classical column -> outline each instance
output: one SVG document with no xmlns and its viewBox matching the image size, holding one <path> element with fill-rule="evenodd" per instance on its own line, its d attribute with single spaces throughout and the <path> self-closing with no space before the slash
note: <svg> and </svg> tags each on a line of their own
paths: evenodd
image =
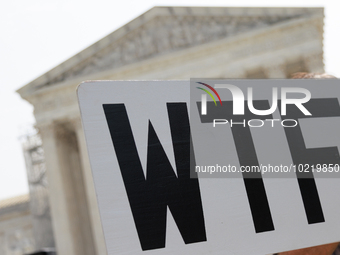
<svg viewBox="0 0 340 255">
<path fill-rule="evenodd" d="M 93 237 L 86 192 L 78 145 L 77 136 L 73 126 L 68 120 L 62 123 L 57 123 L 40 128 L 45 155 L 47 172 L 49 182 L 50 198 L 52 213 L 52 219 L 55 232 L 56 246 L 58 255 L 96 255 Z"/>
<path fill-rule="evenodd" d="M 55 128 L 53 124 L 47 124 L 49 125 L 38 126 L 43 143 L 43 148 L 45 152 L 45 157 L 47 177 L 49 182 L 49 191 L 51 211 L 52 218 L 52 222 L 56 245 L 57 252 L 61 255 L 77 255 L 75 247 L 75 244 L 71 229 L 71 225 L 72 225 L 68 216 L 67 203 L 67 192 L 65 188 L 65 184 L 63 181 L 62 172 L 58 170 L 61 168 L 60 161 L 58 157 L 58 148 L 55 133 Z"/>
<path fill-rule="evenodd" d="M 95 190 L 91 169 L 85 138 L 80 118 L 73 122 L 76 131 L 81 162 L 84 176 L 84 180 L 86 188 L 88 200 L 90 216 L 91 216 L 91 222 L 93 231 L 94 239 L 97 250 L 97 254 L 102 255 L 107 254 L 102 226 L 99 212 Z"/>
</svg>

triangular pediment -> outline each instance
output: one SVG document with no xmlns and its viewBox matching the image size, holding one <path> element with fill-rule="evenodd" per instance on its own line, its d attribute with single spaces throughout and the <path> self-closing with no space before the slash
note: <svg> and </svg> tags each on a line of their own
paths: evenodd
<svg viewBox="0 0 340 255">
<path fill-rule="evenodd" d="M 256 8 L 198 7 L 155 7 L 76 55 L 32 82 L 30 85 L 39 87 L 60 82 L 77 77 L 111 69 L 117 68 L 147 59 L 218 40 L 234 36 L 240 34 L 275 25 L 291 20 L 312 15 L 323 15 L 323 8 Z"/>
</svg>

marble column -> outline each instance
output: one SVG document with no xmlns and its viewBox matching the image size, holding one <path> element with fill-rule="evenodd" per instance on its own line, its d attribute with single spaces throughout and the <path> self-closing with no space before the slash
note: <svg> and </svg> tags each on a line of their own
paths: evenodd
<svg viewBox="0 0 340 255">
<path fill-rule="evenodd" d="M 90 161 L 89 161 L 85 137 L 80 119 L 74 120 L 74 123 L 78 142 L 79 150 L 84 177 L 85 187 L 86 185 L 88 199 L 89 209 L 94 237 L 94 241 L 97 249 L 97 254 L 102 255 L 107 254 L 102 226 L 99 211 L 95 189 L 91 170 Z"/>
<path fill-rule="evenodd" d="M 47 173 L 49 184 L 50 198 L 52 217 L 58 255 L 94 255 L 96 254 L 94 245 L 88 205 L 82 170 L 78 144 L 76 133 L 70 123 L 52 123 L 39 128 L 42 137 L 43 147 L 45 154 Z"/>
</svg>

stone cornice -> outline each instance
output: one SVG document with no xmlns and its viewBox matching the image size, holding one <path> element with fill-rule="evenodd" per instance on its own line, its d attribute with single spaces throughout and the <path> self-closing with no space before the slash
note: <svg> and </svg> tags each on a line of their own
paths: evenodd
<svg viewBox="0 0 340 255">
<path fill-rule="evenodd" d="M 213 54 L 217 51 L 224 51 L 235 47 L 240 48 L 235 51 L 231 52 L 234 62 L 248 52 L 242 52 L 242 45 L 248 42 L 253 42 L 264 37 L 269 40 L 267 44 L 262 46 L 262 51 L 275 50 L 279 48 L 281 35 L 277 38 L 277 34 L 282 35 L 286 38 L 293 37 L 288 44 L 283 44 L 284 47 L 294 46 L 298 43 L 306 42 L 313 39 L 318 40 L 322 43 L 322 34 L 323 18 L 319 16 L 312 17 L 303 17 L 295 20 L 291 20 L 275 25 L 271 27 L 249 32 L 202 45 L 194 46 L 190 48 L 177 51 L 170 54 L 165 54 L 149 59 L 117 68 L 101 71 L 71 78 L 57 83 L 52 86 L 47 86 L 43 87 L 31 94 L 21 94 L 23 97 L 34 105 L 41 100 L 41 96 L 60 91 L 61 93 L 65 94 L 65 89 L 70 89 L 74 90 L 80 82 L 87 80 L 122 79 L 138 77 L 141 72 L 144 73 L 159 67 L 179 64 L 188 59 L 204 57 Z M 322 54 L 319 49 L 317 54 Z"/>
<path fill-rule="evenodd" d="M 264 28 L 227 38 L 177 51 L 173 53 L 158 56 L 125 66 L 83 75 L 79 77 L 74 77 L 50 86 L 46 86 L 25 97 L 34 105 L 37 123 L 42 124 L 57 121 L 68 121 L 79 118 L 79 112 L 75 90 L 78 84 L 83 80 L 110 79 L 118 80 L 123 79 L 189 79 L 187 66 L 197 63 L 197 73 L 215 76 L 227 77 L 240 78 L 246 78 L 241 72 L 253 69 L 252 64 L 277 77 L 280 65 L 303 58 L 306 63 L 316 69 L 322 69 L 322 34 L 319 29 L 322 28 L 322 17 L 314 16 L 312 17 L 304 17 L 294 20 L 290 20 L 270 27 Z M 207 66 L 208 62 L 202 61 L 213 57 L 216 67 Z M 279 59 L 281 63 L 276 63 Z M 159 71 L 160 76 L 156 75 Z M 166 69 L 170 75 L 167 74 Z"/>
<path fill-rule="evenodd" d="M 17 91 L 22 95 L 29 94 L 47 85 L 57 83 L 92 73 L 105 71 L 113 68 L 117 68 L 159 55 L 202 44 L 258 28 L 268 27 L 285 21 L 303 17 L 316 16 L 323 17 L 323 8 L 239 8 L 217 7 L 155 7 L 130 22 L 94 44 L 69 59 Z M 154 47 L 147 47 L 151 43 Z"/>
</svg>

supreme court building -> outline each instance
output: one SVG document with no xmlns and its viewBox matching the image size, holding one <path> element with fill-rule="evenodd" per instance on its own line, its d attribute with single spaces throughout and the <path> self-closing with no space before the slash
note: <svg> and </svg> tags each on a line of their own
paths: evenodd
<svg viewBox="0 0 340 255">
<path fill-rule="evenodd" d="M 155 7 L 125 25 L 18 90 L 19 95 L 34 106 L 34 112 L 43 147 L 49 188 L 49 198 L 55 243 L 58 255 L 105 255 L 106 251 L 95 193 L 80 116 L 76 94 L 76 87 L 84 80 L 158 80 L 204 78 L 289 78 L 291 74 L 299 71 L 314 72 L 323 72 L 323 24 L 324 17 L 323 8 L 239 8 L 217 7 Z"/>
</svg>

